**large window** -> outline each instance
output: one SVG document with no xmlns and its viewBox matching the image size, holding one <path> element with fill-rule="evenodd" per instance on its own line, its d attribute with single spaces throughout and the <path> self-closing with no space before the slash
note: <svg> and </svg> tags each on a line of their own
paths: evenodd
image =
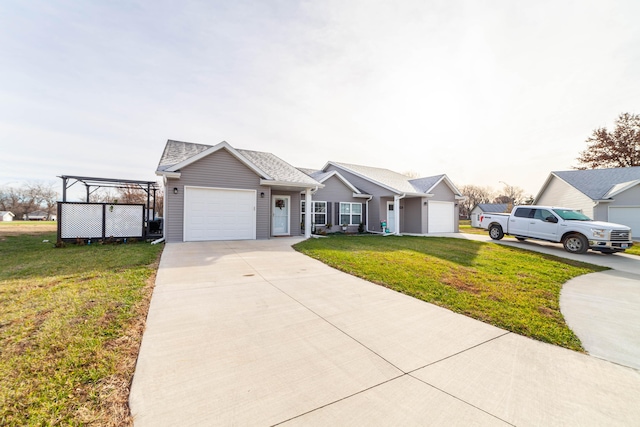
<svg viewBox="0 0 640 427">
<path fill-rule="evenodd" d="M 359 225 L 362 221 L 362 203 L 340 203 L 340 224 Z"/>
<path fill-rule="evenodd" d="M 313 201 L 312 204 L 312 222 L 316 225 L 327 225 L 327 202 L 321 201 Z M 305 222 L 305 201 L 301 202 L 302 221 L 303 225 Z"/>
</svg>

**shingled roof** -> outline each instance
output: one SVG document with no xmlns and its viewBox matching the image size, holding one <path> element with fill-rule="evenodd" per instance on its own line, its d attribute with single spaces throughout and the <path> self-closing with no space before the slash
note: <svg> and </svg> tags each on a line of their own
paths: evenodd
<svg viewBox="0 0 640 427">
<path fill-rule="evenodd" d="M 620 190 L 636 184 L 640 183 L 640 166 L 634 167 L 584 170 L 556 171 L 551 173 L 569 184 L 593 200 L 604 200 L 611 197 Z"/>
<path fill-rule="evenodd" d="M 337 162 L 328 162 L 324 169 L 329 165 L 333 165 L 348 171 L 399 194 L 405 193 L 412 194 L 429 193 L 440 181 L 444 180 L 449 185 L 456 195 L 461 196 L 461 194 L 454 184 L 449 180 L 445 174 L 435 175 L 435 176 L 413 179 L 405 175 L 392 171 L 388 169 Z"/>
<path fill-rule="evenodd" d="M 320 184 L 314 179 L 273 154 L 269 153 L 242 149 L 235 149 L 226 142 L 222 142 L 214 146 L 173 140 L 168 140 L 158 165 L 157 169 L 157 173 L 169 171 L 182 164 L 188 164 L 190 159 L 197 160 L 199 156 L 206 155 L 207 150 L 213 152 L 217 149 L 226 149 L 230 151 L 235 155 L 240 156 L 243 161 L 251 165 L 256 172 L 260 174 L 263 179 L 268 179 L 272 181 L 300 184 L 304 184 L 312 186 Z"/>
</svg>

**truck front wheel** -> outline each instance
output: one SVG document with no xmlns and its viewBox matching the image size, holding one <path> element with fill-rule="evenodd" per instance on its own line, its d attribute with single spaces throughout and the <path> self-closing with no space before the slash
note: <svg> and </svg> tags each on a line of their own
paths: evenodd
<svg viewBox="0 0 640 427">
<path fill-rule="evenodd" d="M 504 237 L 504 233 L 500 225 L 495 224 L 490 226 L 489 231 L 489 236 L 494 240 L 499 240 L 503 238 Z"/>
<path fill-rule="evenodd" d="M 589 247 L 587 238 L 580 234 L 570 234 L 564 238 L 563 243 L 565 250 L 571 253 L 580 254 L 586 253 Z"/>
</svg>

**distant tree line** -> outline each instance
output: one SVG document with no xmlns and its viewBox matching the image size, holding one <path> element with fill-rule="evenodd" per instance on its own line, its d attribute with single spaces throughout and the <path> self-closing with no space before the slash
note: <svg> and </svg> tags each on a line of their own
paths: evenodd
<svg viewBox="0 0 640 427">
<path fill-rule="evenodd" d="M 56 214 L 56 205 L 58 194 L 53 188 L 54 184 L 38 182 L 36 183 L 28 183 L 18 187 L 14 187 L 10 186 L 0 187 L 0 211 L 9 211 L 13 213 L 17 219 L 22 219 L 27 215 L 36 211 L 43 211 L 50 215 Z"/>
</svg>

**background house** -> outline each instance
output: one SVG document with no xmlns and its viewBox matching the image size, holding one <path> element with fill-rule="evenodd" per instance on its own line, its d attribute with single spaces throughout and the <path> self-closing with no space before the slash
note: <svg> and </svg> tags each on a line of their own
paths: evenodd
<svg viewBox="0 0 640 427">
<path fill-rule="evenodd" d="M 480 216 L 485 213 L 505 213 L 509 211 L 509 204 L 493 204 L 488 203 L 484 204 L 478 204 L 474 206 L 470 213 L 471 227 L 480 227 Z"/>
<path fill-rule="evenodd" d="M 634 239 L 640 240 L 640 167 L 561 171 L 551 172 L 535 199 L 533 204 L 568 207 L 579 210 L 592 219 L 622 224 L 631 227 Z"/>
<path fill-rule="evenodd" d="M 13 221 L 13 220 L 15 216 L 12 212 L 8 211 L 0 211 L 0 221 Z"/>
<path fill-rule="evenodd" d="M 45 221 L 49 219 L 49 215 L 48 212 L 47 212 L 39 210 L 37 211 L 30 212 L 25 215 L 24 216 L 24 220 L 33 221 Z"/>
</svg>

